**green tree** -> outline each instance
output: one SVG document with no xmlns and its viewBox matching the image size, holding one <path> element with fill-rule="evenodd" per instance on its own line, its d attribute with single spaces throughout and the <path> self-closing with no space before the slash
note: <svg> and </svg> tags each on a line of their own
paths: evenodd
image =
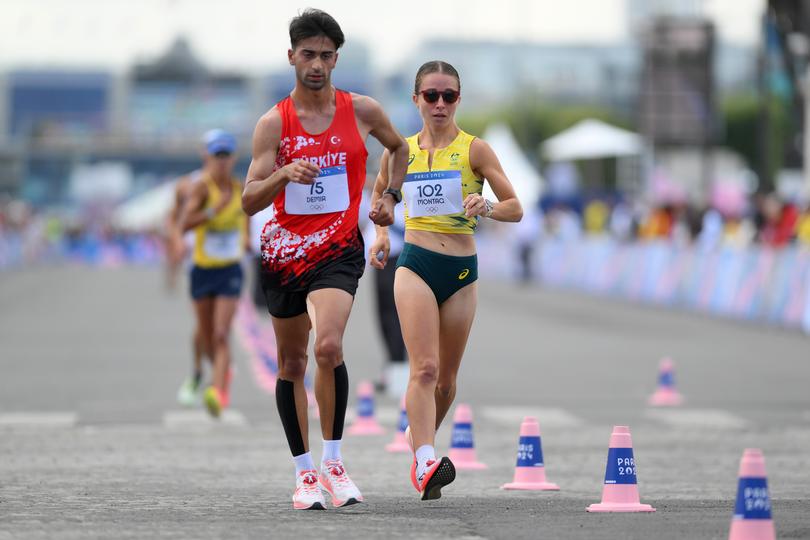
<svg viewBox="0 0 810 540">
<path fill-rule="evenodd" d="M 761 127 L 760 122 L 760 100 L 754 95 L 747 94 L 730 96 L 723 100 L 721 106 L 722 124 L 724 128 L 720 143 L 734 150 L 744 157 L 748 165 L 753 169 L 757 168 L 759 159 L 758 147 Z M 769 102 L 768 112 L 770 127 L 770 136 L 767 141 L 768 147 L 768 175 L 772 180 L 777 171 L 782 168 L 784 161 L 785 146 L 790 135 L 789 107 L 781 99 L 774 97 Z"/>
<path fill-rule="evenodd" d="M 620 127 L 628 127 L 629 122 L 605 108 L 587 105 L 574 105 L 558 106 L 532 103 L 530 100 L 518 99 L 513 103 L 491 110 L 475 113 L 465 112 L 459 115 L 459 123 L 466 131 L 480 136 L 489 124 L 501 121 L 511 128 L 519 144 L 530 158 L 538 161 L 540 144 L 560 132 L 587 118 L 595 118 Z"/>
</svg>

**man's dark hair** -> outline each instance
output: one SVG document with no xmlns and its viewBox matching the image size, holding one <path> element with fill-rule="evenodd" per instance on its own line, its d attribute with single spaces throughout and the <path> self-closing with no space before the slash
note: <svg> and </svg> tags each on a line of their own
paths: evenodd
<svg viewBox="0 0 810 540">
<path fill-rule="evenodd" d="M 440 73 L 447 74 L 455 78 L 458 83 L 458 89 L 460 92 L 460 77 L 456 69 L 450 64 L 443 61 L 435 60 L 424 63 L 418 70 L 416 74 L 415 81 L 414 93 L 418 94 L 421 83 L 424 76 L 433 73 Z"/>
<path fill-rule="evenodd" d="M 345 40 L 344 35 L 339 25 L 335 19 L 327 13 L 319 9 L 308 8 L 301 13 L 290 22 L 289 31 L 292 48 L 295 49 L 301 41 L 313 37 L 324 36 L 330 39 L 338 50 L 344 44 Z"/>
</svg>

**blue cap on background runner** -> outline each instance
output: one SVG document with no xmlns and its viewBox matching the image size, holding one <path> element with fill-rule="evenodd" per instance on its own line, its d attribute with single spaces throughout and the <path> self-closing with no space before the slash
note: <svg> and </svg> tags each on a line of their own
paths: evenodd
<svg viewBox="0 0 810 540">
<path fill-rule="evenodd" d="M 236 148 L 236 140 L 231 134 L 221 129 L 213 129 L 205 133 L 204 140 L 207 153 L 212 155 L 221 152 L 233 153 Z"/>
</svg>

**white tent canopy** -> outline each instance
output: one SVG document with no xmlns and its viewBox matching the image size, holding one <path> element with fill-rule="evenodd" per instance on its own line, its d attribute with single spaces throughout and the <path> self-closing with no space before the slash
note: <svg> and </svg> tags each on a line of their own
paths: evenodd
<svg viewBox="0 0 810 540">
<path fill-rule="evenodd" d="M 549 161 L 565 161 L 641 155 L 643 151 L 643 140 L 638 134 L 616 127 L 594 119 L 586 119 L 548 139 L 541 146 L 542 155 Z"/>
<path fill-rule="evenodd" d="M 491 124 L 486 130 L 482 137 L 491 147 L 497 156 L 507 177 L 513 186 L 517 196 L 524 208 L 536 204 L 542 191 L 543 179 L 539 173 L 528 160 L 519 146 L 511 131 L 505 124 Z M 488 184 L 484 186 L 484 196 L 490 199 L 497 200 Z"/>
<path fill-rule="evenodd" d="M 112 217 L 112 222 L 115 227 L 131 231 L 144 231 L 158 229 L 162 226 L 174 202 L 176 181 L 166 182 L 123 203 L 116 208 Z"/>
</svg>

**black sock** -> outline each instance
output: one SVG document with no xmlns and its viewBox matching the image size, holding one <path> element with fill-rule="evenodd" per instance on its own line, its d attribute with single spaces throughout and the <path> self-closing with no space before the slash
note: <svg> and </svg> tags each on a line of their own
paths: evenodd
<svg viewBox="0 0 810 540">
<path fill-rule="evenodd" d="M 294 457 L 305 453 L 305 449 L 296 410 L 294 382 L 280 379 L 277 379 L 275 394 L 278 410 L 288 442 L 289 447 Z"/>
<path fill-rule="evenodd" d="M 198 388 L 201 382 L 202 378 L 202 371 L 195 370 L 193 374 L 193 383 L 195 388 Z"/>
<path fill-rule="evenodd" d="M 349 387 L 348 375 L 345 363 L 343 363 L 334 369 L 335 395 L 335 406 L 333 424 L 332 440 L 341 440 L 342 436 L 348 399 Z"/>
</svg>

